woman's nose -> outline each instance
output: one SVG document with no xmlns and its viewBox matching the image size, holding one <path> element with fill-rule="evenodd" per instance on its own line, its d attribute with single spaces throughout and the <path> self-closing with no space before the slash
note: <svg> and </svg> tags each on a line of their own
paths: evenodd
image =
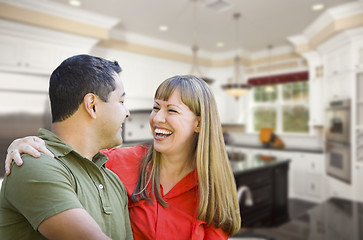
<svg viewBox="0 0 363 240">
<path fill-rule="evenodd" d="M 165 112 L 162 110 L 160 110 L 157 112 L 156 113 L 153 120 L 155 122 L 165 122 Z"/>
</svg>

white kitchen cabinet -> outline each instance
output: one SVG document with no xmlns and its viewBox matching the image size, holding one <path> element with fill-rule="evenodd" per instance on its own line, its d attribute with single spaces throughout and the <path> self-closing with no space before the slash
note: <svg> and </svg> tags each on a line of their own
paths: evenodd
<svg viewBox="0 0 363 240">
<path fill-rule="evenodd" d="M 363 164 L 361 163 L 356 163 L 354 171 L 355 171 L 355 180 L 356 184 L 355 185 L 355 191 L 354 189 L 355 195 L 355 199 L 359 201 L 363 202 Z"/>
<path fill-rule="evenodd" d="M 328 78 L 329 77 L 333 75 L 337 75 L 348 71 L 352 71 L 353 69 L 353 61 L 352 56 L 351 45 L 347 44 L 346 44 L 342 46 L 336 46 L 334 50 L 332 50 L 328 51 L 325 55 L 325 63 L 326 69 L 325 74 Z"/>
<path fill-rule="evenodd" d="M 227 151 L 231 151 L 242 152 L 248 154 L 259 154 L 288 159 L 290 160 L 289 169 L 289 198 L 295 198 L 313 202 L 321 202 L 325 200 L 325 161 L 325 155 L 322 153 L 310 153 L 296 152 L 280 150 L 268 149 L 248 148 L 227 146 Z"/>
<path fill-rule="evenodd" d="M 324 87 L 323 83 L 323 79 L 319 78 L 312 78 L 309 82 L 309 102 L 310 100 L 309 108 L 310 120 L 309 125 L 314 127 L 315 126 L 323 126 L 324 124 L 324 106 L 323 87 Z"/>
<path fill-rule="evenodd" d="M 328 101 L 336 99 L 351 98 L 351 91 L 352 81 L 355 77 L 355 72 L 353 71 L 347 71 L 328 76 L 325 79 L 325 84 L 326 88 L 325 89 L 327 98 L 327 102 Z"/>
<path fill-rule="evenodd" d="M 292 153 L 291 156 L 291 161 L 289 175 L 290 176 L 289 181 L 289 193 L 291 198 L 297 198 L 309 201 L 320 202 L 324 200 L 325 196 L 324 188 L 325 184 L 324 180 L 325 170 L 325 161 L 324 154 L 302 153 Z"/>
<path fill-rule="evenodd" d="M 43 43 L 6 36 L 0 36 L 0 52 L 1 50 L 0 59 L 0 68 L 3 70 L 19 72 L 44 73 L 49 73 L 54 66 L 54 60 L 53 62 L 55 47 L 50 44 Z"/>
<path fill-rule="evenodd" d="M 83 48 L 79 48 L 46 42 L 42 42 L 10 36 L 0 36 L 0 71 L 3 70 L 9 72 L 37 73 L 50 75 L 53 70 L 64 60 L 69 57 L 77 54 L 86 53 Z"/>
</svg>

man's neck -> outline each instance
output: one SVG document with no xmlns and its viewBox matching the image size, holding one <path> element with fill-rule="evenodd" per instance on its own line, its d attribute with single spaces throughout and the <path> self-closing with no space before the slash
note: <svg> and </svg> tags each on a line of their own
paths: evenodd
<svg viewBox="0 0 363 240">
<path fill-rule="evenodd" d="M 54 123 L 52 128 L 52 132 L 60 138 L 61 140 L 69 145 L 76 151 L 87 159 L 92 160 L 93 156 L 97 154 L 101 148 L 97 143 L 95 136 L 93 136 L 94 132 L 90 130 L 87 124 L 81 125 L 83 124 L 75 124 L 67 121 L 66 119 L 65 121 Z"/>
</svg>

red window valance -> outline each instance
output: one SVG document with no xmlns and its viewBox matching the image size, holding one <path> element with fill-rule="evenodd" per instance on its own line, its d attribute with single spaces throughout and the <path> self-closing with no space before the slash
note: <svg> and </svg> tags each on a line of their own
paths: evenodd
<svg viewBox="0 0 363 240">
<path fill-rule="evenodd" d="M 252 78 L 248 79 L 248 84 L 256 86 L 276 84 L 293 82 L 304 81 L 308 81 L 309 77 L 309 72 L 307 71 L 303 71 L 305 72 L 299 72 L 283 74 L 267 76 L 259 77 Z"/>
</svg>

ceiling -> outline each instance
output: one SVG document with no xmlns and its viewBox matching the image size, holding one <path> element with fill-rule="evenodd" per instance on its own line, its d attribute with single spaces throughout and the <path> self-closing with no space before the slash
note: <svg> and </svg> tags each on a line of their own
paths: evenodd
<svg viewBox="0 0 363 240">
<path fill-rule="evenodd" d="M 268 45 L 279 46 L 288 44 L 287 37 L 301 34 L 322 12 L 331 7 L 354 1 L 349 0 L 226 0 L 127 0 L 81 0 L 80 8 L 108 16 L 119 18 L 121 22 L 114 28 L 126 34 L 134 33 L 186 46 L 191 46 L 196 42 L 202 50 L 213 52 L 223 52 L 232 50 L 238 47 L 251 52 L 266 49 Z M 206 6 L 208 3 L 222 1 L 228 3 L 230 7 L 218 12 Z M 325 7 L 322 11 L 312 11 L 312 4 L 323 3 Z M 168 31 L 162 32 L 157 28 L 161 25 L 168 25 Z M 234 20 L 233 13 L 242 13 L 239 21 Z M 65 4 L 70 0 L 46 0 Z M 217 42 L 223 42 L 225 46 L 220 48 L 216 46 Z M 237 26 L 239 34 L 237 38 Z"/>
</svg>

